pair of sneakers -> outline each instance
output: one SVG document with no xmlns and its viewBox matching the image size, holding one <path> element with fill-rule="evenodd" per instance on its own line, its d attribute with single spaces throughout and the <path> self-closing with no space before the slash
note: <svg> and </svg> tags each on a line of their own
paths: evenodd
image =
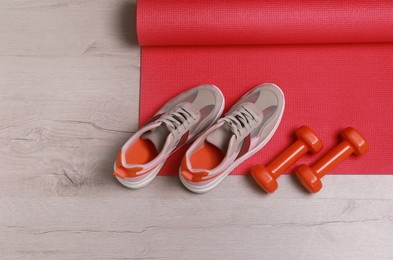
<svg viewBox="0 0 393 260">
<path fill-rule="evenodd" d="M 179 168 L 179 177 L 186 188 L 197 193 L 204 193 L 214 188 L 234 169 L 240 164 L 261 149 L 271 138 L 275 132 L 281 120 L 285 104 L 284 95 L 279 87 L 271 83 L 260 85 L 248 92 L 234 104 L 224 117 L 220 118 L 223 112 L 225 101 L 222 92 L 215 85 L 202 85 L 188 90 L 169 101 L 155 114 L 151 120 L 131 137 L 124 145 L 119 152 L 115 163 L 114 174 L 121 184 L 129 188 L 136 189 L 144 187 L 154 179 L 169 156 L 179 148 L 187 143 L 194 141 L 185 154 Z"/>
</svg>

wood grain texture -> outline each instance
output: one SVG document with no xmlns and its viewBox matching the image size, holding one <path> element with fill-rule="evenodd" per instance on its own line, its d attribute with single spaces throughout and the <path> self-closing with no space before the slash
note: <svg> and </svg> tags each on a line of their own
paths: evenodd
<svg viewBox="0 0 393 260">
<path fill-rule="evenodd" d="M 139 83 L 139 53 L 135 33 L 135 1 L 116 0 L 2 0 L 0 6 L 0 258 L 53 259 L 302 259 L 391 259 L 393 255 L 393 176 L 327 176 L 324 180 L 324 189 L 316 196 L 305 193 L 292 176 L 283 176 L 279 181 L 280 188 L 275 194 L 266 195 L 246 176 L 231 176 L 210 193 L 199 195 L 190 193 L 182 187 L 177 177 L 158 177 L 145 189 L 133 191 L 120 186 L 112 175 L 113 162 L 118 149 L 138 127 Z"/>
</svg>

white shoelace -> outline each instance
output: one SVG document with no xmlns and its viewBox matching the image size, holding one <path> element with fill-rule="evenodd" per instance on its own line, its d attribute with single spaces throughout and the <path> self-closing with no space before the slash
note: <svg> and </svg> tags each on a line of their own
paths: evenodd
<svg viewBox="0 0 393 260">
<path fill-rule="evenodd" d="M 231 130 L 235 135 L 237 139 L 241 139 L 251 132 L 254 128 L 257 122 L 258 115 L 250 109 L 248 109 L 244 106 L 241 106 L 241 107 L 231 113 L 231 114 L 227 115 L 223 118 L 221 120 L 227 122 Z"/>
<path fill-rule="evenodd" d="M 186 107 L 182 106 L 178 106 L 178 107 L 171 111 L 167 114 L 164 115 L 156 121 L 162 122 L 166 124 L 173 134 L 181 135 L 191 128 L 190 127 L 194 124 L 197 119 L 197 117 L 194 112 L 189 109 Z"/>
</svg>

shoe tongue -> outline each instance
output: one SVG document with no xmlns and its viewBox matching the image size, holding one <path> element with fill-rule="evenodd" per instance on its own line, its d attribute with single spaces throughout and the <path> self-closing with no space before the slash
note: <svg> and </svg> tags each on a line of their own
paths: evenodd
<svg viewBox="0 0 393 260">
<path fill-rule="evenodd" d="M 230 142 L 232 138 L 235 138 L 235 136 L 230 128 L 227 123 L 223 123 L 223 125 L 215 130 L 206 137 L 206 142 L 207 142 L 213 145 L 219 149 L 224 153 L 227 153 L 229 146 Z"/>
<path fill-rule="evenodd" d="M 159 126 L 142 134 L 141 138 L 146 140 L 150 140 L 154 145 L 159 154 L 162 150 L 171 132 L 170 131 L 166 124 L 162 123 Z"/>
<path fill-rule="evenodd" d="M 150 140 L 154 145 L 157 150 L 158 153 L 162 152 L 162 150 L 164 147 L 170 136 L 172 136 L 171 140 L 168 141 L 174 143 L 176 138 L 170 129 L 170 125 L 169 127 L 166 123 L 161 122 L 158 126 L 142 134 L 141 138 L 146 140 Z M 181 103 L 182 107 L 187 109 L 193 113 L 198 115 L 199 111 L 192 107 L 191 104 L 187 103 Z"/>
<path fill-rule="evenodd" d="M 243 141 L 244 140 L 233 140 L 236 139 L 236 138 L 232 130 L 228 124 L 228 123 L 224 122 L 222 126 L 218 128 L 217 129 L 207 136 L 206 141 L 221 150 L 222 152 L 226 153 L 237 150 L 233 149 Z M 242 107 L 252 111 L 257 115 L 260 116 L 261 114 L 258 110 L 256 106 L 252 103 L 247 102 L 242 105 Z"/>
<path fill-rule="evenodd" d="M 263 117 L 263 114 L 254 103 L 247 102 L 242 105 L 242 108 L 247 109 L 247 110 L 252 112 L 259 117 Z"/>
</svg>

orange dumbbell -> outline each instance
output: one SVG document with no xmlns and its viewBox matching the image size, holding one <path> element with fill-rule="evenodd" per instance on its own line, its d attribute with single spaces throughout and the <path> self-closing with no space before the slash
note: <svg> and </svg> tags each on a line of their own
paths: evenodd
<svg viewBox="0 0 393 260">
<path fill-rule="evenodd" d="M 296 161 L 308 152 L 315 153 L 319 152 L 323 146 L 321 141 L 317 135 L 307 126 L 303 126 L 295 131 L 298 140 L 289 147 L 277 157 L 266 167 L 259 165 L 254 166 L 251 170 L 251 174 L 256 182 L 267 192 L 271 193 L 275 191 L 278 187 L 276 179 L 285 171 L 291 167 Z"/>
<path fill-rule="evenodd" d="M 311 166 L 302 165 L 298 166 L 295 170 L 297 176 L 304 187 L 309 191 L 313 193 L 318 192 L 322 187 L 321 178 L 333 168 L 344 160 L 352 154 L 361 155 L 367 152 L 369 147 L 368 143 L 362 135 L 354 128 L 348 127 L 341 132 L 341 136 L 344 140 L 328 152 Z"/>
</svg>

